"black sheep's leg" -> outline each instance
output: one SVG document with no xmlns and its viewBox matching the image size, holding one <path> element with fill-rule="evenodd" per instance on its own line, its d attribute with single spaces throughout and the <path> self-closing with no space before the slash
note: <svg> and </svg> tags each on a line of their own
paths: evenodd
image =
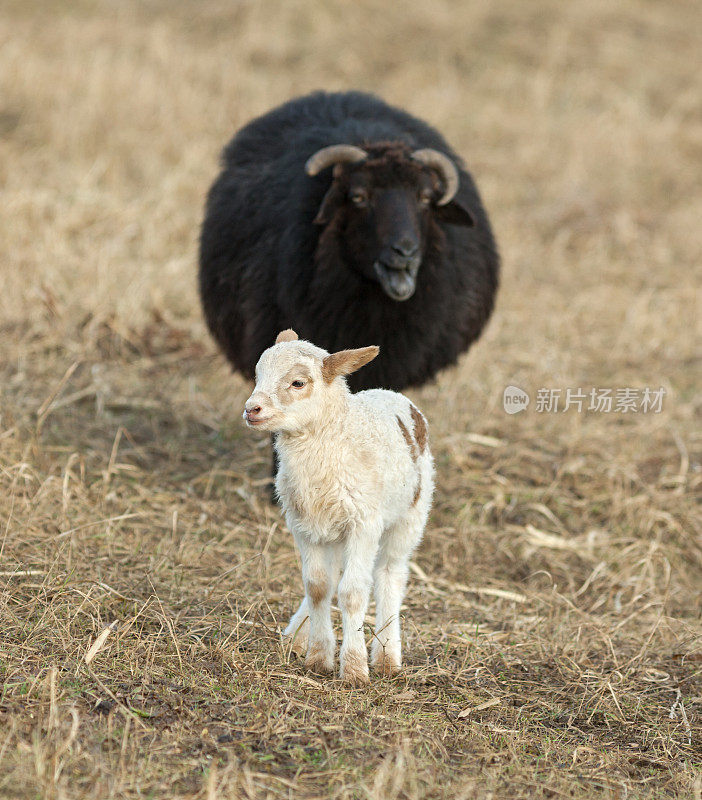
<svg viewBox="0 0 702 800">
<path fill-rule="evenodd" d="M 272 477 L 270 490 L 271 494 L 271 500 L 273 504 L 277 504 L 277 498 L 275 484 L 276 479 L 279 468 L 279 461 L 277 451 L 275 447 L 275 434 L 271 434 L 272 465 Z"/>
</svg>

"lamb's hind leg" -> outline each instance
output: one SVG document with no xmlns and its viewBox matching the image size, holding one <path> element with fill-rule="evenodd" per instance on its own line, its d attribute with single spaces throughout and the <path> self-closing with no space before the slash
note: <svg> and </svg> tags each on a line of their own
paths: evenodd
<svg viewBox="0 0 702 800">
<path fill-rule="evenodd" d="M 293 615 L 283 633 L 283 640 L 286 647 L 292 645 L 292 651 L 299 655 L 307 654 L 310 624 L 309 619 L 309 606 L 307 596 L 304 596 L 297 610 Z M 334 545 L 334 552 L 329 555 L 331 560 L 330 567 L 332 596 L 336 589 L 339 577 L 341 553 L 338 545 Z"/>
<path fill-rule="evenodd" d="M 405 594 L 409 570 L 409 560 L 414 549 L 420 540 L 424 526 L 424 521 L 419 513 L 411 513 L 408 517 L 398 523 L 384 533 L 374 567 L 373 577 L 376 606 L 376 616 L 375 633 L 371 647 L 371 662 L 375 669 L 386 675 L 391 675 L 399 671 L 402 661 L 400 614 L 401 605 Z"/>
<path fill-rule="evenodd" d="M 292 617 L 283 633 L 284 640 L 284 644 L 288 646 L 292 645 L 292 650 L 299 655 L 306 653 L 308 645 L 309 627 L 309 612 L 306 595 L 302 600 L 299 607 Z"/>
</svg>

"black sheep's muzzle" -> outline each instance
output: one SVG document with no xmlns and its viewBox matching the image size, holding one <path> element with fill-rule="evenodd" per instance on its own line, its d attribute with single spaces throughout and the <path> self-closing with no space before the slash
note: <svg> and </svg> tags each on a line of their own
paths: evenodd
<svg viewBox="0 0 702 800">
<path fill-rule="evenodd" d="M 374 271 L 381 286 L 387 295 L 392 299 L 399 302 L 406 301 L 412 297 L 416 289 L 416 281 L 421 259 L 413 259 L 400 266 L 391 266 L 379 260 L 374 263 Z"/>
</svg>

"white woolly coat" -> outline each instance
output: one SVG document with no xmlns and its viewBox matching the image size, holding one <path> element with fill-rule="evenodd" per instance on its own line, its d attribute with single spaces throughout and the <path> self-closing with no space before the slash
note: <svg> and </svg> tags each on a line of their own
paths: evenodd
<svg viewBox="0 0 702 800">
<path fill-rule="evenodd" d="M 342 538 L 372 519 L 379 519 L 383 529 L 391 527 L 413 509 L 421 516 L 425 517 L 431 504 L 434 482 L 433 460 L 429 449 L 424 418 L 404 395 L 375 388 L 355 394 L 339 393 L 338 405 L 322 430 L 317 430 L 314 435 L 289 437 L 284 433 L 277 434 L 276 447 L 280 463 L 276 487 L 286 518 L 296 528 L 306 530 L 316 542 L 331 541 Z"/>
</svg>

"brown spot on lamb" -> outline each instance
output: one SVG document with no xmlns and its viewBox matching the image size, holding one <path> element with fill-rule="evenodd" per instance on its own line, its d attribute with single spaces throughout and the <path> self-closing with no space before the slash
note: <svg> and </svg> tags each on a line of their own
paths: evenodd
<svg viewBox="0 0 702 800">
<path fill-rule="evenodd" d="M 428 436 L 428 432 L 426 422 L 423 416 L 415 406 L 411 404 L 410 407 L 410 411 L 413 422 L 413 433 L 419 449 L 419 453 L 423 454 L 427 444 Z"/>
<path fill-rule="evenodd" d="M 416 462 L 418 456 L 415 442 L 410 433 L 407 427 L 398 414 L 396 418 L 404 439 L 409 449 L 413 461 Z"/>
</svg>

